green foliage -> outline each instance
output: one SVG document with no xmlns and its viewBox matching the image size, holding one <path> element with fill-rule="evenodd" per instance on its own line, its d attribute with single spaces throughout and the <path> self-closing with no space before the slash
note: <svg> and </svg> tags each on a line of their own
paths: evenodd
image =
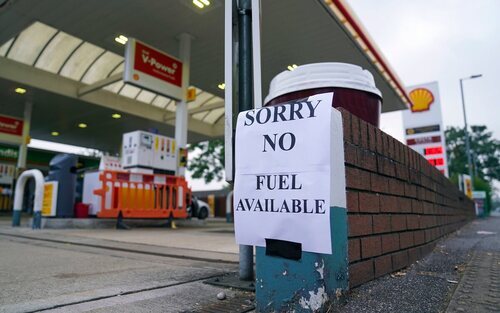
<svg viewBox="0 0 500 313">
<path fill-rule="evenodd" d="M 196 144 L 188 145 L 189 153 L 195 156 L 189 161 L 188 170 L 192 172 L 192 178 L 200 178 L 204 179 L 205 183 L 209 183 L 213 181 L 219 181 L 223 179 L 225 156 L 224 141 L 222 138 L 209 141 L 201 142 Z"/>
<path fill-rule="evenodd" d="M 470 144 L 472 154 L 473 172 L 480 178 L 489 184 L 493 179 L 500 180 L 500 141 L 492 138 L 492 133 L 487 130 L 486 126 L 471 126 L 471 132 L 469 132 Z M 445 132 L 449 165 L 449 171 L 451 177 L 468 172 L 466 151 L 465 146 L 465 133 L 463 128 L 453 127 L 449 127 Z"/>
</svg>

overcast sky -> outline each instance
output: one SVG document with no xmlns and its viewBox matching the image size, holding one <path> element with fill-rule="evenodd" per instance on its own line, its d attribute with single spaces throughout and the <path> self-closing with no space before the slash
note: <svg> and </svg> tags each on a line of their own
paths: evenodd
<svg viewBox="0 0 500 313">
<path fill-rule="evenodd" d="M 458 0 L 348 0 L 348 2 L 391 65 L 406 86 L 435 81 L 439 83 L 444 122 L 445 126 L 463 126 L 463 117 L 460 94 L 459 79 L 475 74 L 483 74 L 482 78 L 465 81 L 464 88 L 467 116 L 469 125 L 485 124 L 494 134 L 495 138 L 500 140 L 500 0 L 478 0 L 474 1 Z M 383 114 L 381 128 L 401 140 L 403 135 L 400 112 Z"/>
</svg>

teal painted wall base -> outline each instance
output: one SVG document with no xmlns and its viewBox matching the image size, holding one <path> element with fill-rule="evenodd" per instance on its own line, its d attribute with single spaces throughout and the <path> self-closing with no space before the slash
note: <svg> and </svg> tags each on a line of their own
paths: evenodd
<svg viewBox="0 0 500 313">
<path fill-rule="evenodd" d="M 32 229 L 41 229 L 41 221 L 42 219 L 41 212 L 35 212 L 33 216 L 33 222 Z"/>
<path fill-rule="evenodd" d="M 14 210 L 13 213 L 12 226 L 15 227 L 20 226 L 21 216 L 21 211 L 19 210 Z"/>
<path fill-rule="evenodd" d="M 266 248 L 256 247 L 256 304 L 257 312 L 325 312 L 330 303 L 337 300 L 337 296 L 348 289 L 348 264 L 347 217 L 346 208 L 331 207 L 330 219 L 332 243 L 332 255 L 302 252 L 302 258 L 298 261 L 264 255 Z"/>
</svg>

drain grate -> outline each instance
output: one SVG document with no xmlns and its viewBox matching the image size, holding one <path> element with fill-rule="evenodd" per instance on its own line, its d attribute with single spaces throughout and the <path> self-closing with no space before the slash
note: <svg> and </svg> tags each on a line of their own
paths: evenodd
<svg viewBox="0 0 500 313">
<path fill-rule="evenodd" d="M 255 292 L 255 286 L 254 281 L 244 281 L 240 280 L 237 273 L 229 273 L 222 276 L 209 279 L 204 281 L 205 284 L 213 285 L 221 287 L 232 288 L 242 290 Z"/>
</svg>

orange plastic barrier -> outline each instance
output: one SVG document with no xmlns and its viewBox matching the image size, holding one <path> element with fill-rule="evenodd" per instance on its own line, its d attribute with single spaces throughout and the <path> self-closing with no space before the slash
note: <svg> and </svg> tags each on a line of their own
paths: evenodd
<svg viewBox="0 0 500 313">
<path fill-rule="evenodd" d="M 94 191 L 95 194 L 101 197 L 101 210 L 96 214 L 100 218 L 117 218 L 121 211 L 123 218 L 188 218 L 187 207 L 191 205 L 191 190 L 188 186 L 184 177 L 173 176 L 169 175 L 149 174 L 133 173 L 114 171 L 103 171 L 99 177 L 102 184 L 102 188 Z"/>
</svg>

